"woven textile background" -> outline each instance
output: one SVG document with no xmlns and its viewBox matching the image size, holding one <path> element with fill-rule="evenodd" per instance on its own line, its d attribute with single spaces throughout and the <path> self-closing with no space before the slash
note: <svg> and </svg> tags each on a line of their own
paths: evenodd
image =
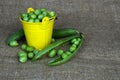
<svg viewBox="0 0 120 80">
<path fill-rule="evenodd" d="M 0 80 L 120 80 L 120 0 L 0 0 L 0 53 Z M 39 60 L 35 62 L 28 61 L 27 63 L 23 64 L 22 64 L 18 62 L 17 53 L 21 49 L 19 48 L 20 47 L 12 48 L 6 45 L 5 41 L 9 35 L 23 27 L 22 26 L 19 20 L 19 18 L 20 14 L 26 11 L 28 7 L 32 7 L 36 9 L 44 7 L 50 10 L 56 11 L 58 18 L 59 19 L 55 21 L 55 28 L 68 28 L 70 27 L 75 28 L 84 33 L 87 35 L 83 45 L 82 46 L 77 53 L 75 57 L 65 64 L 58 66 L 54 67 L 50 67 L 45 64 L 49 61 L 49 60 L 50 59 L 46 58 Z"/>
</svg>

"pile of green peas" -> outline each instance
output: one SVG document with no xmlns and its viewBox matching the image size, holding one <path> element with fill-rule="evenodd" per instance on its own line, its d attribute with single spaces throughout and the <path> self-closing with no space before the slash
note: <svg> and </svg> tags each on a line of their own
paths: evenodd
<svg viewBox="0 0 120 80">
<path fill-rule="evenodd" d="M 24 21 L 29 22 L 34 22 L 32 23 L 37 22 L 42 22 L 42 19 L 45 17 L 49 17 L 50 18 L 55 16 L 57 14 L 53 11 L 48 11 L 44 8 L 39 8 L 41 9 L 37 9 L 34 11 L 32 11 L 28 13 L 24 13 L 21 15 L 21 19 Z"/>
<path fill-rule="evenodd" d="M 36 49 L 34 47 L 30 46 L 29 46 L 26 44 L 22 44 L 21 47 L 22 50 L 18 52 L 19 61 L 22 63 L 23 63 L 27 62 L 28 58 L 31 59 L 34 57 L 34 53 L 32 52 Z"/>
<path fill-rule="evenodd" d="M 41 51 L 39 50 L 38 50 L 31 46 L 26 45 L 28 44 L 23 43 L 21 46 L 21 51 L 18 52 L 18 54 L 19 62 L 23 63 L 27 62 L 28 59 L 32 59 L 34 56 L 35 55 L 39 52 Z M 52 38 L 51 43 L 55 42 L 55 40 L 56 39 Z"/>
<path fill-rule="evenodd" d="M 67 50 L 69 51 L 65 51 L 61 49 L 58 50 L 54 49 L 51 50 L 48 55 L 50 58 L 57 56 L 59 56 L 63 59 L 67 58 L 67 57 L 73 53 L 77 48 L 81 41 L 81 39 L 79 38 L 75 38 L 71 40 L 70 43 L 71 45 L 69 49 Z"/>
</svg>

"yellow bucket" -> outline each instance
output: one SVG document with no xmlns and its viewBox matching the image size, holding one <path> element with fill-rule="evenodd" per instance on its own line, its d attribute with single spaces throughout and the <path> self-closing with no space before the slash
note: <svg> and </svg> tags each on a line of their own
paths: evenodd
<svg viewBox="0 0 120 80">
<path fill-rule="evenodd" d="M 31 46 L 35 47 L 35 48 L 40 50 L 44 48 L 50 44 L 52 36 L 53 29 L 55 17 L 50 18 L 46 17 L 45 16 L 42 20 L 42 22 L 38 22 L 34 23 L 24 21 L 20 18 L 21 23 L 22 21 L 23 29 L 25 34 L 26 40 L 28 45 Z M 27 10 L 28 14 L 30 11 L 34 11 L 34 9 L 32 8 L 28 8 L 28 12 Z"/>
</svg>

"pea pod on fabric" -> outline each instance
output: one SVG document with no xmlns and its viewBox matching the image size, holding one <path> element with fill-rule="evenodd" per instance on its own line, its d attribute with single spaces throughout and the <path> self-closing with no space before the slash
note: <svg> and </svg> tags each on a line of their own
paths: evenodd
<svg viewBox="0 0 120 80">
<path fill-rule="evenodd" d="M 76 53 L 81 46 L 83 42 L 84 38 L 84 35 L 82 33 L 81 37 L 82 35 L 81 40 L 81 41 L 75 51 L 69 55 L 67 57 L 62 59 L 60 56 L 48 62 L 48 65 L 51 66 L 56 66 L 64 63 L 70 60 Z"/>
<path fill-rule="evenodd" d="M 67 37 L 73 35 L 79 34 L 79 31 L 75 30 L 77 29 L 71 28 L 64 28 L 60 29 L 55 29 L 54 28 L 52 37 L 55 38 L 62 38 Z"/>
<path fill-rule="evenodd" d="M 12 34 L 8 37 L 6 43 L 7 41 L 8 46 L 11 42 L 12 41 L 17 41 L 24 37 L 24 33 L 23 29 L 21 29 L 17 31 Z"/>
<path fill-rule="evenodd" d="M 34 56 L 32 60 L 34 61 L 40 58 L 44 55 L 48 53 L 46 52 L 48 52 L 54 48 L 55 48 L 65 43 L 66 42 L 67 42 L 72 39 L 80 36 L 78 35 L 74 35 L 76 36 L 72 36 L 64 38 L 53 43 L 49 45 L 45 48 L 43 49 L 38 53 Z"/>
</svg>

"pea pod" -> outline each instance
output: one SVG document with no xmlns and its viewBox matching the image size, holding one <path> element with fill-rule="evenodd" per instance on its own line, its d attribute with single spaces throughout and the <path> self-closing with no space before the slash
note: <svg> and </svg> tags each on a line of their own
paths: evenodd
<svg viewBox="0 0 120 80">
<path fill-rule="evenodd" d="M 47 45 L 49 46 L 43 49 L 33 57 L 32 61 L 33 59 L 33 61 L 38 59 L 42 57 L 44 55 L 48 53 L 46 52 L 48 52 L 52 49 L 61 45 L 70 40 L 74 38 L 79 37 L 79 35 L 74 35 L 76 36 L 72 36 L 64 38 L 53 43 L 49 45 Z"/>
<path fill-rule="evenodd" d="M 62 64 L 70 60 L 76 53 L 82 44 L 84 39 L 84 35 L 82 33 L 81 37 L 82 35 L 81 41 L 75 51 L 68 56 L 69 57 L 64 58 L 58 57 L 48 62 L 49 67 L 50 66 L 54 66 Z"/>
<path fill-rule="evenodd" d="M 79 34 L 79 31 L 75 30 L 77 29 L 71 28 L 63 28 L 61 29 L 55 29 L 54 28 L 52 37 L 55 38 L 62 38 L 73 35 Z"/>
<path fill-rule="evenodd" d="M 6 42 L 8 43 L 6 44 L 10 44 L 11 41 L 17 41 L 21 39 L 22 37 L 23 39 L 24 33 L 23 29 L 19 29 L 21 30 L 15 32 L 8 37 Z"/>
</svg>

